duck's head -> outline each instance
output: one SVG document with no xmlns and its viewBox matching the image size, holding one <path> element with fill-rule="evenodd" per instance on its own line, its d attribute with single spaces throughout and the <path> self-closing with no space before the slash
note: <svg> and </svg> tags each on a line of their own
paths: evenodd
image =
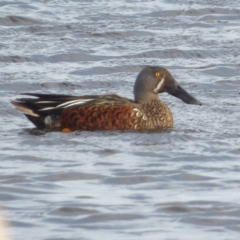
<svg viewBox="0 0 240 240">
<path fill-rule="evenodd" d="M 196 99 L 184 90 L 177 82 L 170 73 L 169 71 L 162 67 L 154 67 L 148 66 L 150 67 L 146 67 L 141 71 L 137 77 L 134 87 L 134 91 L 135 101 L 138 102 L 143 102 L 150 101 L 157 98 L 159 93 L 166 92 L 180 99 L 184 102 L 188 104 L 191 104 L 202 105 L 201 102 Z"/>
</svg>

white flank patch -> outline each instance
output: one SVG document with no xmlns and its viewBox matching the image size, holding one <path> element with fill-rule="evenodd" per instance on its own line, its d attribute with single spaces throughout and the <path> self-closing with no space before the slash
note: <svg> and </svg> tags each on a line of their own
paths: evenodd
<svg viewBox="0 0 240 240">
<path fill-rule="evenodd" d="M 163 85 L 165 81 L 165 75 L 164 75 L 160 82 L 159 82 L 157 86 L 153 91 L 156 93 L 158 93 L 161 88 Z"/>
<path fill-rule="evenodd" d="M 132 110 L 136 112 L 136 116 L 138 117 L 142 117 L 143 120 L 147 120 L 147 118 L 139 109 L 135 108 Z"/>
<path fill-rule="evenodd" d="M 52 123 L 52 117 L 51 116 L 47 116 L 46 118 L 45 116 L 44 122 L 46 126 L 50 126 Z"/>
<path fill-rule="evenodd" d="M 136 108 L 135 108 L 132 110 L 136 112 L 136 116 L 139 117 L 143 116 L 142 112 L 138 109 Z"/>
</svg>

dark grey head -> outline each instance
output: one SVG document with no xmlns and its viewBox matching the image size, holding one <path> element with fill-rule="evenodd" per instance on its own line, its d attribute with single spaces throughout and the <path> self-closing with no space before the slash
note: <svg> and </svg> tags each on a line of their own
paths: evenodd
<svg viewBox="0 0 240 240">
<path fill-rule="evenodd" d="M 201 105 L 201 102 L 196 99 L 186 92 L 177 82 L 170 73 L 169 71 L 162 67 L 154 67 L 148 66 L 150 67 L 145 67 L 139 74 L 137 77 L 134 87 L 134 91 L 135 101 L 138 102 L 143 102 L 150 101 L 157 98 L 159 93 L 166 92 L 176 97 L 181 99 L 184 102 L 188 104 L 192 104 Z"/>
</svg>

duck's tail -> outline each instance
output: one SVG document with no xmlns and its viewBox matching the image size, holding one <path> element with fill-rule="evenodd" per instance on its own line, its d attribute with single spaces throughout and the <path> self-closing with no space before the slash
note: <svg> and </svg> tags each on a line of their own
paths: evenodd
<svg viewBox="0 0 240 240">
<path fill-rule="evenodd" d="M 58 127 L 58 121 L 60 113 L 63 110 L 60 108 L 56 108 L 56 106 L 60 102 L 55 100 L 53 95 L 41 94 L 23 94 L 25 95 L 29 95 L 38 98 L 21 98 L 10 102 L 14 105 L 14 107 L 25 115 L 37 128 L 42 129 L 53 129 Z"/>
</svg>

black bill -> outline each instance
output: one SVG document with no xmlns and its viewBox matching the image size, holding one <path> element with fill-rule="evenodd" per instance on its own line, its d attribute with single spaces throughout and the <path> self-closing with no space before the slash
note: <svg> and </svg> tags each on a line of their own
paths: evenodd
<svg viewBox="0 0 240 240">
<path fill-rule="evenodd" d="M 188 93 L 174 80 L 166 89 L 166 92 L 180 99 L 184 102 L 188 104 L 202 105 L 203 104 Z"/>
</svg>

